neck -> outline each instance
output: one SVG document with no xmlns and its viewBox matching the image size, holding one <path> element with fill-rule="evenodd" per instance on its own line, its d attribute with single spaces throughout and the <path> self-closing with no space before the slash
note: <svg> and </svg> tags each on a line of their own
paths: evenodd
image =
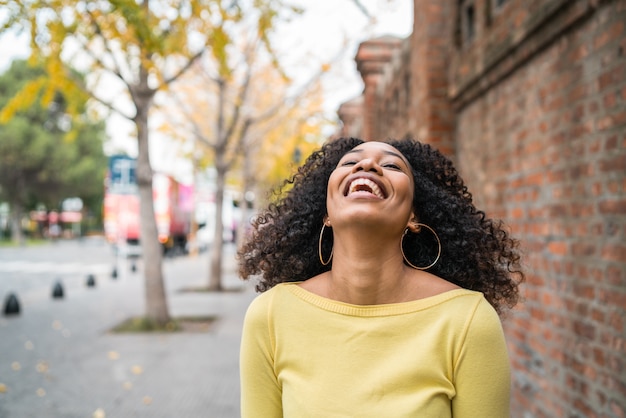
<svg viewBox="0 0 626 418">
<path fill-rule="evenodd" d="M 401 302 L 405 300 L 410 282 L 407 278 L 411 273 L 410 268 L 404 265 L 400 247 L 400 238 L 396 237 L 367 236 L 350 234 L 343 234 L 335 237 L 333 263 L 329 276 L 327 292 L 329 297 L 348 303 L 362 305 L 370 305 Z"/>
</svg>

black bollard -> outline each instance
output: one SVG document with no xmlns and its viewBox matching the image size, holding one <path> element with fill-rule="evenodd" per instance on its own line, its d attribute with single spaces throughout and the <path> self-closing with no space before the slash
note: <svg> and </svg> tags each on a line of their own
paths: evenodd
<svg viewBox="0 0 626 418">
<path fill-rule="evenodd" d="M 111 273 L 111 277 L 114 279 L 116 279 L 118 276 L 117 268 L 115 267 L 114 267 Z"/>
<path fill-rule="evenodd" d="M 5 301 L 4 311 L 4 315 L 8 316 L 12 315 L 16 315 L 20 314 L 20 305 L 19 301 L 17 297 L 14 293 L 10 293 L 7 297 Z"/>
<path fill-rule="evenodd" d="M 64 298 L 64 290 L 60 280 L 58 281 L 57 281 L 53 287 L 52 292 L 52 298 L 55 299 L 60 299 Z"/>
<path fill-rule="evenodd" d="M 137 271 L 137 267 L 135 262 L 133 261 L 131 264 L 131 270 L 132 272 L 136 272 Z"/>
<path fill-rule="evenodd" d="M 89 287 L 95 287 L 96 284 L 95 277 L 93 274 L 89 274 L 87 277 L 86 285 Z"/>
</svg>

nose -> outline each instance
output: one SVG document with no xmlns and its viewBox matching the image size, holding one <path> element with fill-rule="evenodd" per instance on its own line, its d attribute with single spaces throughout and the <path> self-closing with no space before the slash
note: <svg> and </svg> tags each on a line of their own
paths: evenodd
<svg viewBox="0 0 626 418">
<path fill-rule="evenodd" d="M 373 172 L 378 174 L 382 173 L 382 170 L 378 163 L 374 159 L 370 158 L 366 158 L 361 160 L 353 166 L 353 172 L 364 171 Z"/>
</svg>

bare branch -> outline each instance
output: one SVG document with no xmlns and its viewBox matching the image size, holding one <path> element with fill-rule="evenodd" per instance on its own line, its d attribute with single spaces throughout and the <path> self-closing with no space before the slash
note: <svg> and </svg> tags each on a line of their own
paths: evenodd
<svg viewBox="0 0 626 418">
<path fill-rule="evenodd" d="M 255 60 L 259 46 L 258 40 L 245 48 L 244 61 L 245 59 L 246 73 L 233 110 L 233 115 L 231 119 L 230 124 L 224 137 L 224 141 L 227 142 L 232 137 L 240 119 L 242 107 L 246 100 L 252 78 Z M 242 142 L 245 135 L 245 132 L 238 135 L 239 141 L 235 145 L 236 150 Z M 252 119 L 247 118 L 244 124 L 245 131 L 246 131 L 252 123 Z"/>
<path fill-rule="evenodd" d="M 205 145 L 212 148 L 214 146 L 207 137 L 203 134 L 200 125 L 196 121 L 192 114 L 192 113 L 183 100 L 173 91 L 171 91 L 170 94 L 173 99 L 178 105 L 178 109 L 180 109 L 184 115 L 185 119 L 191 126 L 194 137 Z"/>
<path fill-rule="evenodd" d="M 132 122 L 134 122 L 135 118 L 134 116 L 130 116 L 125 114 L 120 110 L 114 106 L 110 103 L 102 99 L 97 96 L 92 92 L 88 92 L 92 98 L 104 106 L 111 111 L 115 113 Z"/>
<path fill-rule="evenodd" d="M 164 80 L 161 84 L 158 89 L 162 89 L 172 83 L 184 74 L 204 53 L 205 49 L 204 48 L 191 57 L 185 65 L 177 72 L 171 77 Z"/>
<path fill-rule="evenodd" d="M 66 77 L 72 81 L 77 87 L 85 93 L 91 98 L 95 100 L 104 106 L 111 111 L 116 113 L 128 120 L 133 121 L 135 118 L 125 114 L 114 106 L 109 102 L 99 97 L 91 90 L 86 86 L 84 81 L 76 74 L 70 71 L 66 70 Z"/>
<path fill-rule="evenodd" d="M 316 73 L 293 94 L 271 107 L 265 112 L 253 118 L 253 123 L 261 122 L 270 118 L 276 114 L 284 105 L 295 106 L 302 100 L 306 92 L 316 83 L 320 80 L 326 71 L 323 65 Z M 345 54 L 345 48 L 340 48 L 336 55 L 331 59 L 330 63 L 336 62 Z"/>
<path fill-rule="evenodd" d="M 225 138 L 230 138 L 233 134 L 236 126 L 240 119 L 241 111 L 242 106 L 246 99 L 247 94 L 249 90 L 250 83 L 252 76 L 252 65 L 249 65 L 247 71 L 243 84 L 239 92 L 239 96 L 236 103 L 234 108 L 234 112 L 229 126 L 226 133 Z"/>
<path fill-rule="evenodd" d="M 110 68 L 98 55 L 94 54 L 88 46 L 88 42 L 80 37 L 76 37 L 77 41 L 81 44 L 82 48 L 81 52 L 85 53 L 104 70 L 114 75 L 124 83 L 127 87 L 129 86 L 128 82 L 124 79 L 122 75 L 118 70 L 114 68 Z"/>
<path fill-rule="evenodd" d="M 357 7 L 368 19 L 372 20 L 374 19 L 372 15 L 369 12 L 366 7 L 362 4 L 360 0 L 353 0 L 354 3 Z"/>
<path fill-rule="evenodd" d="M 104 35 L 102 29 L 98 23 L 95 17 L 87 8 L 87 13 L 90 17 L 91 22 L 95 29 L 97 35 L 101 38 L 103 43 L 106 50 L 110 56 L 113 62 L 114 68 L 109 70 L 127 84 L 121 72 L 122 68 L 115 55 L 109 41 L 108 37 Z M 93 53 L 89 52 L 92 57 L 93 57 Z M 85 44 L 85 50 L 88 49 Z"/>
<path fill-rule="evenodd" d="M 240 139 L 235 145 L 235 149 L 229 161 L 226 162 L 227 167 L 232 167 L 237 157 L 244 154 L 245 150 L 246 143 L 245 139 L 248 131 L 254 122 L 251 118 L 245 118 L 241 130 L 239 137 Z"/>
</svg>

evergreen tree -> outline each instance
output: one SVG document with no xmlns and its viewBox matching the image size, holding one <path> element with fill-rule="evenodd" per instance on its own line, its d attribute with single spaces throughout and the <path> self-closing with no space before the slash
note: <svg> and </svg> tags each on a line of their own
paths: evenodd
<svg viewBox="0 0 626 418">
<path fill-rule="evenodd" d="M 19 112 L 5 124 L 0 124 L 0 200 L 9 202 L 11 213 L 11 234 L 14 241 L 21 243 L 24 239 L 21 226 L 21 220 L 25 213 L 42 203 L 49 209 L 58 209 L 62 200 L 69 197 L 78 197 L 82 199 L 86 208 L 95 213 L 101 213 L 104 174 L 106 169 L 106 158 L 103 153 L 104 123 L 88 121 L 85 111 L 85 102 L 81 105 L 84 117 L 69 119 L 65 112 L 67 105 L 63 95 L 57 92 L 45 106 L 40 99 L 26 109 Z M 15 61 L 0 78 L 0 110 L 26 84 L 42 76 L 43 69 L 29 65 L 24 61 Z"/>
</svg>

